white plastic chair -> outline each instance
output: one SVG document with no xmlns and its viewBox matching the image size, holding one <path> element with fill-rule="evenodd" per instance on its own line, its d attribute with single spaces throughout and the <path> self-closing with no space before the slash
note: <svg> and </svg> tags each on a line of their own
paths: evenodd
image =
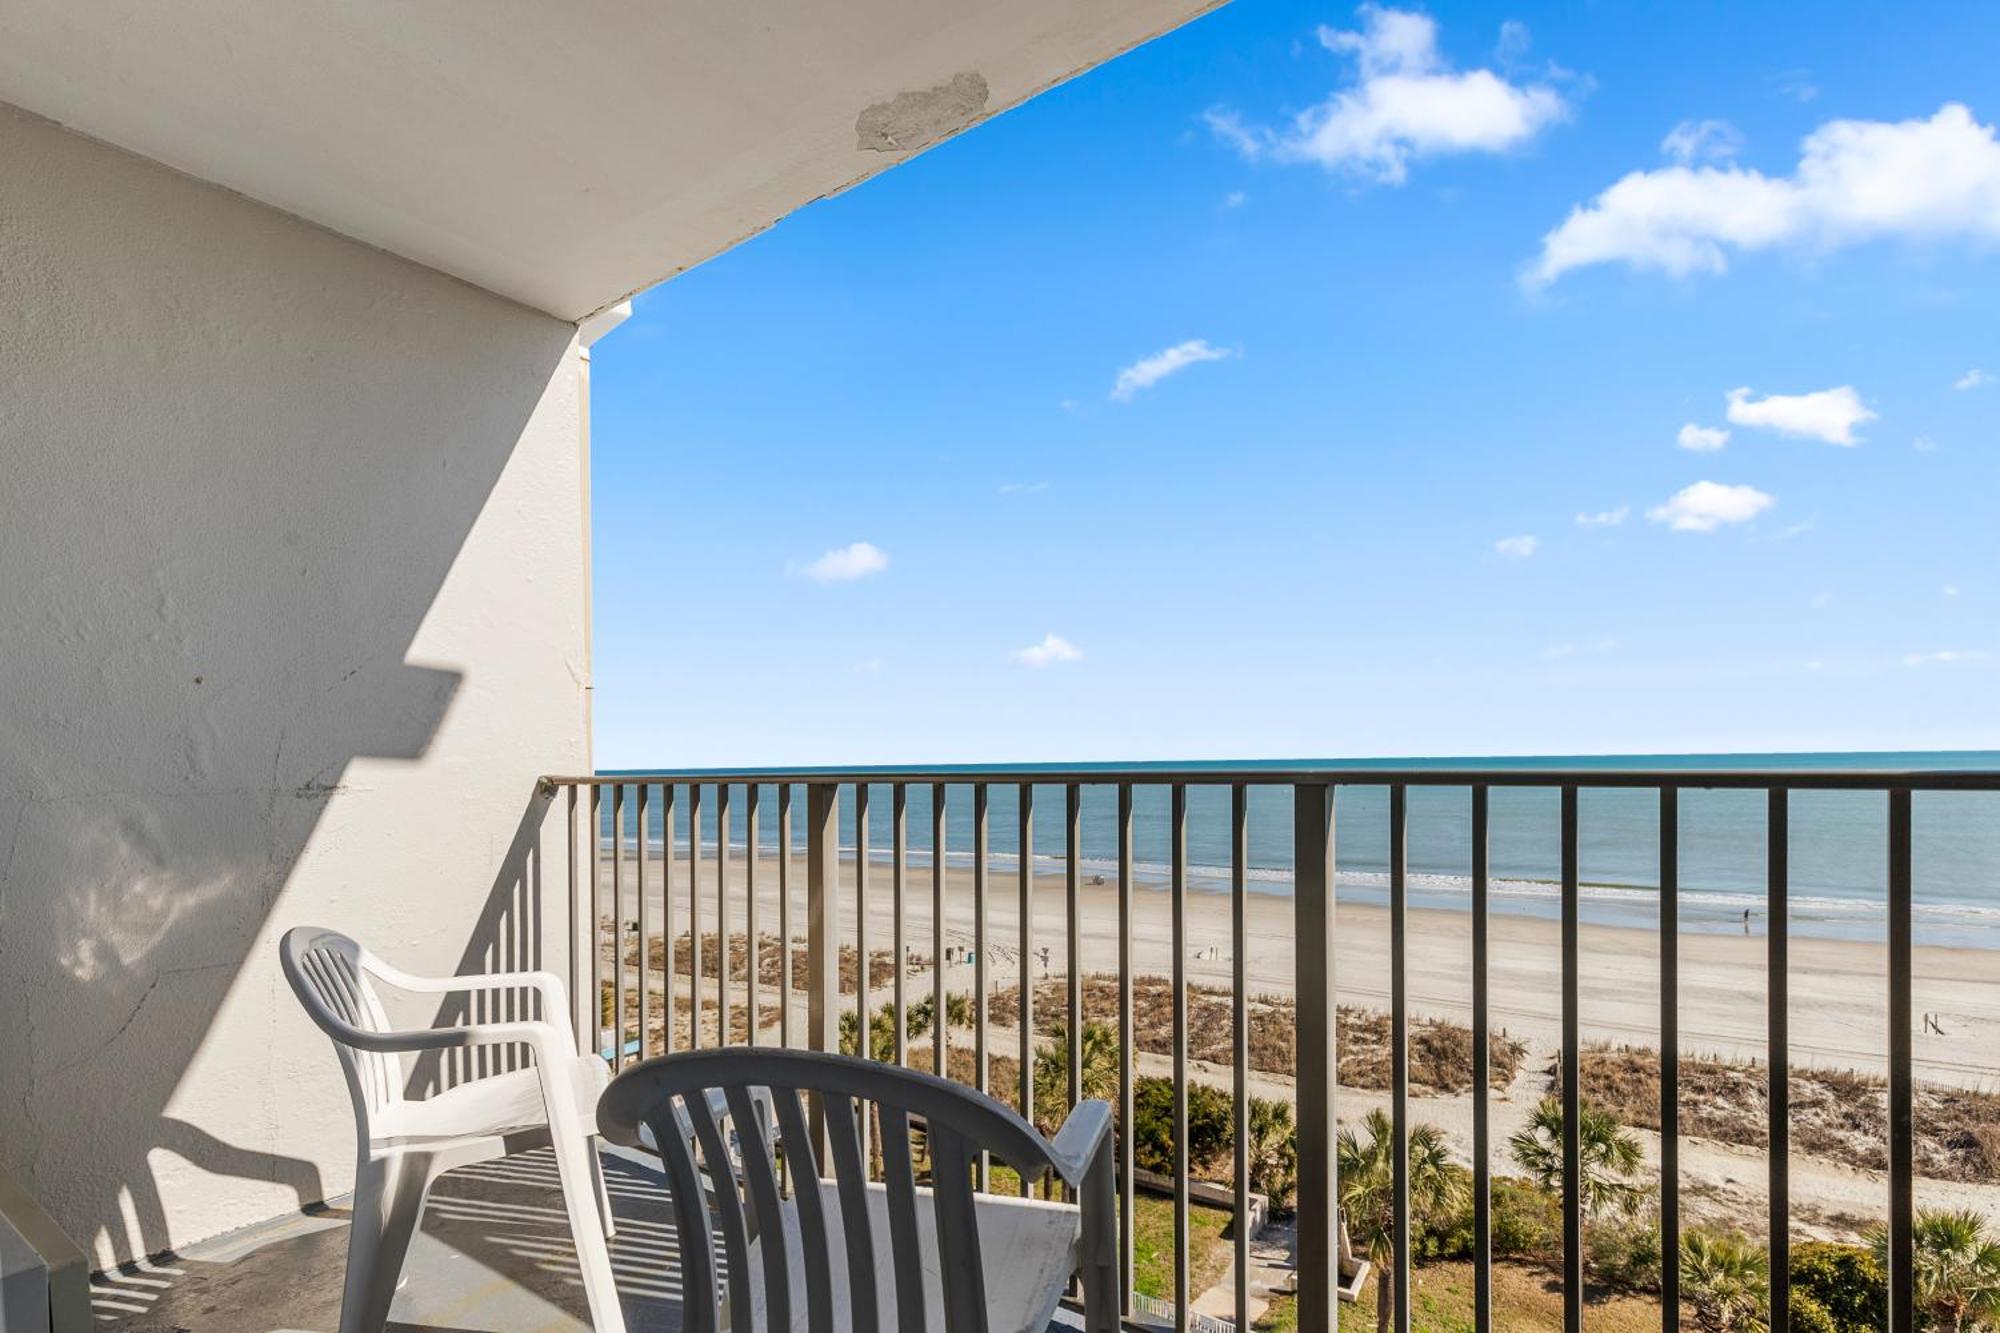
<svg viewBox="0 0 2000 1333">
<path fill-rule="evenodd" d="M 596 1100 L 609 1081 L 607 1066 L 596 1054 L 579 1055 L 566 1020 L 569 1011 L 561 981 L 546 971 L 427 979 L 395 970 L 346 935 L 302 926 L 286 933 L 280 945 L 282 971 L 311 1018 L 334 1042 L 349 1086 L 357 1128 L 357 1166 L 340 1333 L 379 1333 L 386 1322 L 411 1238 L 419 1226 L 430 1182 L 455 1167 L 552 1145 L 593 1324 L 600 1333 L 622 1333 L 625 1329 L 606 1242 L 615 1231 L 595 1139 Z M 415 1030 L 391 1030 L 375 988 L 376 981 L 406 992 L 427 994 L 516 989 L 540 994 L 541 1019 Z M 533 1066 L 472 1080 L 418 1101 L 403 1098 L 403 1054 L 505 1044 L 524 1044 L 533 1054 Z"/>
</svg>

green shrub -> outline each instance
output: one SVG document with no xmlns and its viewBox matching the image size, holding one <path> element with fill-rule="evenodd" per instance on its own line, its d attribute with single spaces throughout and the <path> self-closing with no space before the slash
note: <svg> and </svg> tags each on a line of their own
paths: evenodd
<svg viewBox="0 0 2000 1333">
<path fill-rule="evenodd" d="M 1474 1235 L 1471 1171 L 1453 1164 L 1448 1164 L 1442 1169 L 1450 1182 L 1446 1192 L 1455 1201 L 1440 1214 L 1420 1223 L 1413 1231 L 1412 1244 L 1415 1257 L 1421 1261 L 1468 1261 L 1473 1257 Z"/>
<path fill-rule="evenodd" d="M 1558 1262 L 1561 1257 L 1562 1236 L 1560 1201 L 1531 1181 L 1514 1177 L 1494 1177 L 1491 1181 L 1491 1244 L 1493 1257 Z M 1454 1194 L 1461 1201 L 1433 1223 L 1418 1230 L 1412 1240 L 1417 1256 L 1422 1260 L 1467 1261 L 1473 1257 L 1474 1227 L 1469 1170 L 1451 1167 L 1461 1186 Z"/>
<path fill-rule="evenodd" d="M 1834 1333 L 1872 1333 L 1886 1326 L 1887 1284 L 1882 1268 L 1868 1247 L 1811 1241 L 1795 1244 L 1790 1257 L 1791 1286 L 1795 1294 L 1804 1293 L 1827 1314 Z"/>
<path fill-rule="evenodd" d="M 1662 1266 L 1661 1239 L 1657 1217 L 1645 1216 L 1628 1220 L 1604 1218 L 1585 1222 L 1586 1264 L 1594 1279 L 1606 1285 L 1633 1290 L 1657 1290 Z"/>
<path fill-rule="evenodd" d="M 1560 1198 L 1529 1181 L 1512 1178 L 1496 1178 L 1492 1183 L 1492 1246 L 1495 1256 L 1554 1261 L 1560 1261 L 1562 1246 L 1562 1220 Z"/>
<path fill-rule="evenodd" d="M 1795 1290 L 1791 1296 L 1790 1317 L 1790 1333 L 1847 1333 L 1846 1329 L 1837 1323 L 1824 1306 L 1811 1296 Z"/>
<path fill-rule="evenodd" d="M 1231 1097 L 1221 1090 L 1197 1083 L 1187 1086 L 1188 1118 L 1187 1156 L 1191 1173 L 1209 1177 L 1232 1167 Z M 1135 1080 L 1133 1142 L 1135 1162 L 1140 1169 L 1171 1175 L 1175 1168 L 1172 1080 L 1161 1077 L 1146 1077 Z"/>
</svg>

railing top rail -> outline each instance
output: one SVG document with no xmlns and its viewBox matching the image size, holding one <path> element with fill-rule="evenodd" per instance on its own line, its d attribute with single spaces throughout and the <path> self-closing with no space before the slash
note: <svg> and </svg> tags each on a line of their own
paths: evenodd
<svg viewBox="0 0 2000 1333">
<path fill-rule="evenodd" d="M 1914 791 L 2000 791 L 2000 770 L 1908 769 L 1710 769 L 1674 767 L 1615 769 L 1433 767 L 1411 768 L 1350 766 L 1324 767 L 1080 768 L 1026 765 L 965 767 L 638 770 L 587 775 L 551 775 L 542 780 L 547 787 L 582 787 L 640 783 L 756 784 L 760 785 L 935 784 L 1159 785 L 1224 786 L 1387 786 L 1590 788 Z"/>
</svg>

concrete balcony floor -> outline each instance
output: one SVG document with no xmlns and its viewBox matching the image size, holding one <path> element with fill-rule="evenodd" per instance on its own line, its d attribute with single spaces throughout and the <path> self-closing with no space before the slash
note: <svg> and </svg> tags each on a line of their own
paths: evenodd
<svg viewBox="0 0 2000 1333">
<path fill-rule="evenodd" d="M 388 1324 L 389 1333 L 557 1333 L 591 1328 L 551 1156 L 545 1151 L 459 1169 L 436 1182 Z M 99 1326 L 149 1333 L 328 1333 L 337 1329 L 346 1250 L 347 1212 L 336 1205 L 316 1214 L 287 1216 L 191 1247 L 184 1254 L 102 1275 L 92 1283 L 93 1310 Z M 671 1205 L 657 1169 L 613 1151 L 604 1160 L 620 1231 L 611 1248 L 625 1316 L 632 1333 L 680 1329 L 679 1276 Z"/>
</svg>

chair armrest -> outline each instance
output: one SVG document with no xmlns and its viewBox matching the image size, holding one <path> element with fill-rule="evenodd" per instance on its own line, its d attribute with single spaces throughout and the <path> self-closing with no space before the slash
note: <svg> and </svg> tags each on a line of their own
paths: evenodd
<svg viewBox="0 0 2000 1333">
<path fill-rule="evenodd" d="M 563 1056 L 569 1041 L 567 1030 L 542 1021 L 518 1021 L 432 1029 L 417 1029 L 376 1032 L 353 1028 L 342 1034 L 341 1040 L 354 1048 L 382 1054 L 390 1054 L 502 1044 L 526 1044 L 535 1049 L 538 1060 L 547 1062 Z"/>
<path fill-rule="evenodd" d="M 399 989 L 418 994 L 442 994 L 510 989 L 534 989 L 540 994 L 548 1014 L 568 1016 L 566 989 L 561 979 L 549 971 L 476 974 L 438 978 L 420 976 L 403 972 L 370 955 L 366 960 L 368 970 Z"/>
<path fill-rule="evenodd" d="M 1096 1157 L 1110 1141 L 1114 1115 L 1108 1102 L 1100 1100 L 1087 1100 L 1078 1104 L 1057 1132 L 1050 1145 L 1050 1155 L 1058 1174 L 1071 1186 L 1079 1186 L 1089 1171 Z"/>
</svg>

